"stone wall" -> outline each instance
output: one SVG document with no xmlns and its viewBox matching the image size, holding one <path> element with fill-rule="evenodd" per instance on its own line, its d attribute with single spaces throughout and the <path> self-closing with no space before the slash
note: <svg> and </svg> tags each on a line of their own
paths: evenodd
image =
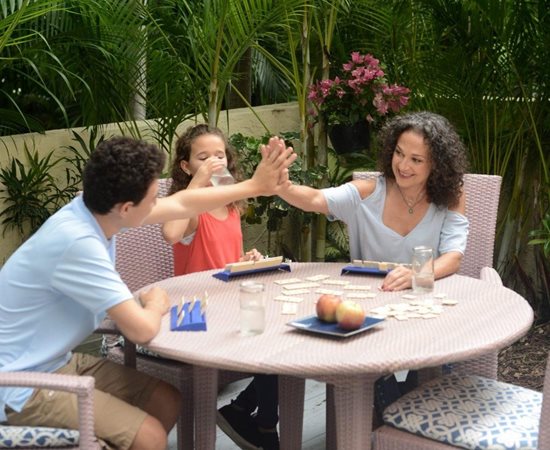
<svg viewBox="0 0 550 450">
<path fill-rule="evenodd" d="M 277 134 L 282 132 L 299 130 L 299 114 L 297 105 L 293 103 L 280 104 L 257 107 L 252 111 L 248 108 L 236 109 L 221 113 L 218 125 L 228 136 L 238 132 L 248 136 L 260 137 L 266 133 Z M 71 129 L 49 131 L 43 134 L 35 133 L 0 137 L 0 165 L 4 167 L 12 156 L 24 160 L 24 153 L 25 145 L 32 153 L 35 149 L 42 155 L 54 150 L 57 156 L 62 156 L 69 145 L 78 146 L 72 139 Z M 261 251 L 265 251 L 267 236 L 264 224 L 251 227 L 245 226 L 243 230 L 245 237 L 245 249 L 255 246 Z M 0 242 L 0 263 L 2 264 L 20 244 L 21 240 L 17 233 L 9 231 L 4 234 Z M 130 129 L 124 124 L 109 124 L 100 127 L 100 133 L 107 137 L 122 134 L 131 134 Z M 144 121 L 137 124 L 142 138 L 147 140 L 154 141 L 151 137 L 154 123 Z M 178 128 L 179 134 L 189 126 L 204 121 L 199 118 L 195 120 L 189 120 L 182 123 Z M 75 130 L 87 143 L 89 136 L 88 130 L 80 128 Z M 3 203 L 0 199 L 0 208 L 3 208 Z M 0 232 L 4 231 L 0 225 Z"/>
</svg>

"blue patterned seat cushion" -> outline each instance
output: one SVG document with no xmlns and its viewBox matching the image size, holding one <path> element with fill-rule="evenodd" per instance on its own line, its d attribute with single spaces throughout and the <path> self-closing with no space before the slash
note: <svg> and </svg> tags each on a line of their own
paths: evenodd
<svg viewBox="0 0 550 450">
<path fill-rule="evenodd" d="M 35 427 L 0 425 L 0 448 L 24 448 L 35 447 L 39 448 L 58 447 L 69 447 L 78 445 L 79 439 L 79 432 L 75 430 L 41 427 Z"/>
<path fill-rule="evenodd" d="M 387 407 L 384 411 L 384 422 L 397 428 L 457 447 L 474 450 L 488 449 L 495 450 L 537 450 L 539 422 L 543 394 L 528 389 L 476 376 L 447 375 L 429 382 L 412 391 Z"/>
</svg>

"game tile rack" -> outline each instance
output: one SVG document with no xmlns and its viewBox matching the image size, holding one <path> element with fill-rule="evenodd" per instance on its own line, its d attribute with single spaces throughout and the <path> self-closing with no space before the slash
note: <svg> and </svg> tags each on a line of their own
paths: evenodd
<svg viewBox="0 0 550 450">
<path fill-rule="evenodd" d="M 247 261 L 228 264 L 226 265 L 224 270 L 213 274 L 214 277 L 223 281 L 227 282 L 234 278 L 247 275 L 270 271 L 281 270 L 290 272 L 291 270 L 289 264 L 283 263 L 283 259 L 282 255 L 277 257 L 272 257 L 264 258 L 258 261 Z"/>
<path fill-rule="evenodd" d="M 205 292 L 205 297 L 201 299 L 194 298 L 192 301 L 182 301 L 179 306 L 177 305 L 171 307 L 170 314 L 170 327 L 171 331 L 206 331 L 207 327 L 206 322 L 206 315 L 207 295 Z"/>
</svg>

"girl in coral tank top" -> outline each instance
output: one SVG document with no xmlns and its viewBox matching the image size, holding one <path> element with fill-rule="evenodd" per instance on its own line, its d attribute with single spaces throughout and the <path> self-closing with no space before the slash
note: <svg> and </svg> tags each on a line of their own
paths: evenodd
<svg viewBox="0 0 550 450">
<path fill-rule="evenodd" d="M 215 209 L 192 218 L 167 222 L 163 225 L 162 230 L 165 240 L 173 245 L 174 253 L 174 275 L 181 275 L 210 269 L 223 268 L 227 263 L 260 259 L 262 255 L 254 248 L 243 255 L 242 246 L 242 234 L 240 216 L 242 205 L 235 203 Z M 212 177 L 217 178 L 227 171 L 232 175 L 223 177 L 226 183 L 239 178 L 235 155 L 221 130 L 203 123 L 189 128 L 176 142 L 176 154 L 172 167 L 171 175 L 173 182 L 170 190 L 170 194 L 183 189 L 195 189 L 212 185 Z"/>
<path fill-rule="evenodd" d="M 199 271 L 222 268 L 228 263 L 259 259 L 263 256 L 255 249 L 242 255 L 242 234 L 240 218 L 241 204 L 230 204 L 190 219 L 180 220 L 165 223 L 162 229 L 165 240 L 174 245 L 174 275 L 181 275 Z M 276 427 L 278 419 L 277 408 L 277 377 L 272 375 L 255 375 L 249 385 L 231 404 L 224 407 L 218 412 L 217 423 L 229 437 L 244 448 L 263 448 L 267 450 L 278 450 L 279 446 Z M 226 167 L 235 180 L 239 178 L 235 155 L 221 130 L 204 124 L 199 124 L 188 129 L 176 142 L 176 156 L 173 163 L 171 175 L 173 180 L 170 194 L 183 189 L 194 189 L 212 185 L 212 174 L 221 174 Z M 257 415 L 254 419 L 250 414 L 257 409 Z"/>
</svg>

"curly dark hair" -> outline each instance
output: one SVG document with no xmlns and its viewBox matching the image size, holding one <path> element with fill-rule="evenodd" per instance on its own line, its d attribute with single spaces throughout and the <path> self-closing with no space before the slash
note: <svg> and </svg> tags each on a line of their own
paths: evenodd
<svg viewBox="0 0 550 450">
<path fill-rule="evenodd" d="M 428 200 L 438 206 L 451 207 L 457 205 L 462 191 L 463 181 L 463 176 L 468 167 L 468 163 L 465 146 L 454 128 L 448 120 L 442 116 L 431 112 L 423 111 L 397 116 L 387 122 L 382 129 L 379 136 L 380 148 L 380 153 L 377 166 L 387 179 L 395 179 L 392 167 L 392 159 L 399 138 L 402 133 L 410 130 L 422 135 L 429 149 L 432 168 L 427 181 L 427 196 Z"/>
<path fill-rule="evenodd" d="M 93 212 L 100 214 L 107 214 L 117 203 L 130 201 L 137 205 L 143 200 L 152 182 L 160 176 L 166 160 L 165 154 L 155 145 L 127 137 L 114 137 L 100 143 L 92 153 L 83 173 L 83 200 L 86 206 Z"/>
<path fill-rule="evenodd" d="M 216 127 L 212 127 L 207 124 L 200 124 L 187 128 L 183 135 L 179 137 L 176 143 L 176 154 L 172 163 L 171 176 L 173 181 L 170 190 L 170 195 L 187 187 L 191 180 L 192 176 L 184 172 L 181 168 L 181 162 L 185 161 L 189 162 L 191 155 L 191 147 L 194 140 L 201 136 L 211 134 L 220 137 L 224 143 L 227 160 L 227 168 L 236 181 L 240 181 L 242 177 L 237 165 L 237 158 L 236 153 L 221 130 Z"/>
<path fill-rule="evenodd" d="M 192 175 L 185 173 L 181 168 L 181 161 L 190 161 L 192 144 L 198 137 L 211 134 L 220 137 L 224 143 L 227 161 L 227 168 L 237 183 L 242 180 L 242 175 L 237 164 L 237 155 L 235 151 L 228 141 L 223 132 L 218 127 L 212 127 L 207 124 L 198 124 L 187 128 L 183 135 L 179 137 L 176 143 L 176 154 L 172 164 L 171 174 L 172 182 L 169 193 L 172 194 L 181 190 L 186 189 L 192 179 Z M 237 208 L 242 214 L 246 202 L 242 200 L 230 204 L 228 206 Z"/>
</svg>

